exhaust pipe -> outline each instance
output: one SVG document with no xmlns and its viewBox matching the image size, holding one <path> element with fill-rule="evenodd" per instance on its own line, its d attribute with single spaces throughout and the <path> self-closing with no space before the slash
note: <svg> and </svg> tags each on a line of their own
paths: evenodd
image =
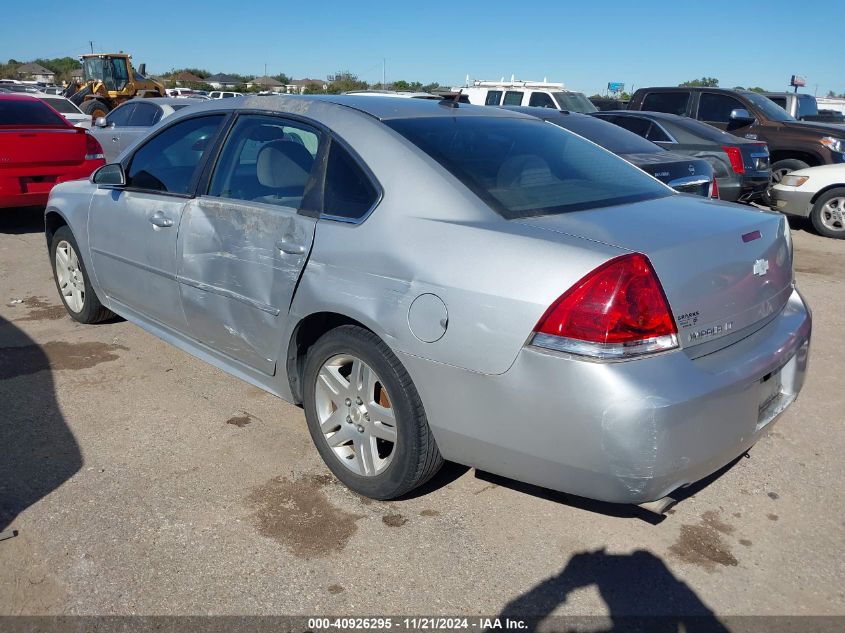
<svg viewBox="0 0 845 633">
<path fill-rule="evenodd" d="M 677 503 L 677 500 L 671 497 L 667 496 L 657 500 L 638 504 L 637 506 L 658 515 L 662 516 L 669 508 Z"/>
</svg>

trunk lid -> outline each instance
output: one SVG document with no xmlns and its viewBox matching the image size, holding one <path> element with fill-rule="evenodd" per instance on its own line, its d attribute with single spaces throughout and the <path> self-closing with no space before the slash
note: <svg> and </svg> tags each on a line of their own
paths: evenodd
<svg viewBox="0 0 845 633">
<path fill-rule="evenodd" d="M 672 152 L 622 154 L 621 157 L 680 192 L 709 197 L 713 173 L 712 167 L 706 160 L 695 158 Z"/>
<path fill-rule="evenodd" d="M 537 228 L 573 235 L 647 255 L 660 279 L 678 328 L 680 345 L 695 355 L 711 352 L 749 334 L 763 325 L 783 308 L 792 292 L 792 260 L 789 228 L 784 217 L 776 213 L 743 209 L 735 205 L 677 195 L 650 201 L 558 215 L 517 220 Z"/>
<path fill-rule="evenodd" d="M 16 167 L 44 166 L 78 164 L 83 162 L 86 151 L 86 140 L 84 131 L 80 128 L 54 128 L 4 129 L 0 128 L 0 169 Z"/>
</svg>

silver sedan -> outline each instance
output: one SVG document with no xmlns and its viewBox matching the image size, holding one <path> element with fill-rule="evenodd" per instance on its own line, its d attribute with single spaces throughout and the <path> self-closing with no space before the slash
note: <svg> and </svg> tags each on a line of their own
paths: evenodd
<svg viewBox="0 0 845 633">
<path fill-rule="evenodd" d="M 797 396 L 804 382 L 811 328 L 811 316 L 794 283 L 789 225 L 777 214 L 678 194 L 623 160 L 570 132 L 519 113 L 454 103 L 350 96 L 219 99 L 167 117 L 114 164 L 103 166 L 90 179 L 55 186 L 46 209 L 47 238 L 59 293 L 72 318 L 91 324 L 118 313 L 164 340 L 285 400 L 301 404 L 315 445 L 331 471 L 353 490 L 378 500 L 398 497 L 427 481 L 446 459 L 542 486 L 612 502 L 660 502 L 672 491 L 710 474 L 752 446 Z"/>
<path fill-rule="evenodd" d="M 183 99 L 165 97 L 155 97 L 151 98 L 134 98 L 123 103 L 103 117 L 96 119 L 91 129 L 91 133 L 100 143 L 103 148 L 106 161 L 111 162 L 116 160 L 120 153 L 132 145 L 135 141 L 149 132 L 150 128 L 179 110 L 194 104 L 196 102 Z"/>
</svg>

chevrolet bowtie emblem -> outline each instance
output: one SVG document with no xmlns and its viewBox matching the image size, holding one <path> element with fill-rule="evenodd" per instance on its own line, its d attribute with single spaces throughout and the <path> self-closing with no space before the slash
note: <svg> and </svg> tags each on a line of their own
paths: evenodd
<svg viewBox="0 0 845 633">
<path fill-rule="evenodd" d="M 754 262 L 753 271 L 754 275 L 761 276 L 765 276 L 769 268 L 769 264 L 768 260 L 764 259 L 759 259 Z"/>
</svg>

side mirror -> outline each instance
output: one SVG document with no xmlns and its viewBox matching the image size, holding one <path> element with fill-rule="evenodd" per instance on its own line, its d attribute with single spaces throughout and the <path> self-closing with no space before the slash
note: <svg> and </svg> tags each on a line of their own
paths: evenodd
<svg viewBox="0 0 845 633">
<path fill-rule="evenodd" d="M 749 123 L 755 121 L 754 117 L 750 114 L 748 110 L 744 109 L 733 109 L 730 114 L 730 120 L 739 123 Z"/>
<path fill-rule="evenodd" d="M 98 185 L 121 186 L 125 186 L 126 182 L 126 176 L 121 163 L 107 164 L 94 171 L 91 177 L 91 182 Z"/>
<path fill-rule="evenodd" d="M 138 68 L 138 74 L 145 76 L 146 74 L 146 65 L 145 63 L 141 63 Z"/>
<path fill-rule="evenodd" d="M 95 119 L 94 125 L 99 128 L 105 128 L 109 125 L 105 117 L 100 116 Z"/>
</svg>

